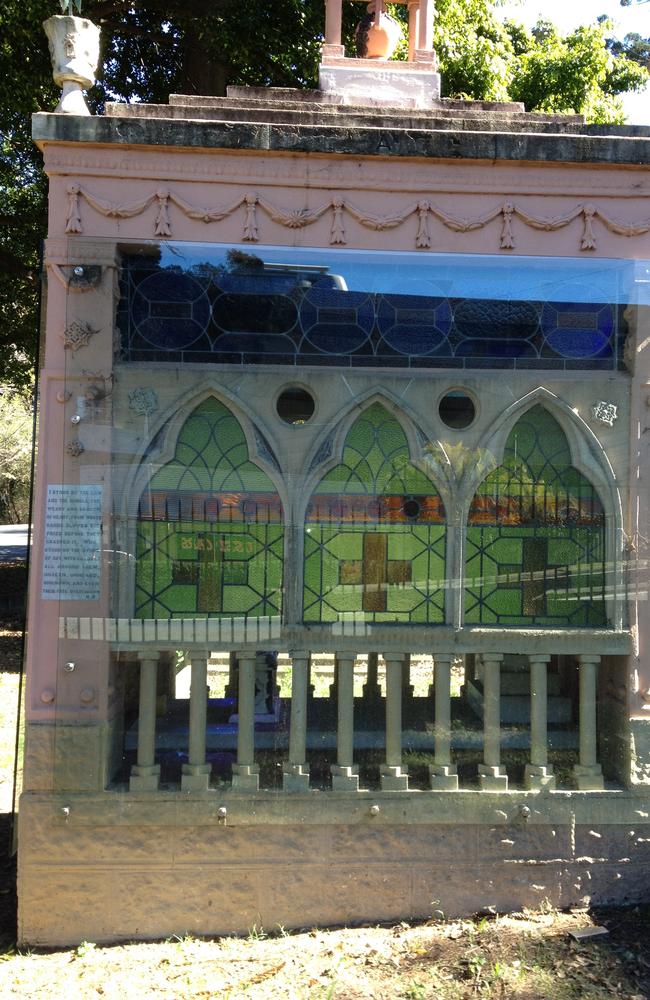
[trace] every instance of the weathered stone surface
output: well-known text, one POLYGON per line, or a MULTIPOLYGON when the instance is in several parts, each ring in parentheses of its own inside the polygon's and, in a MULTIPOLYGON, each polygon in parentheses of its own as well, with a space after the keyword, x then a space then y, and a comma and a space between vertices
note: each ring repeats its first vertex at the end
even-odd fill
POLYGON ((436 908, 453 917, 492 907, 501 911, 537 905, 546 900, 554 904, 639 902, 650 898, 650 823, 639 825, 537 824, 523 826, 517 821, 462 826, 394 824, 373 826, 381 814, 364 824, 221 826, 213 810, 211 824, 193 825, 183 797, 177 796, 175 812, 164 823, 155 824, 157 797, 150 797, 151 823, 123 822, 128 813, 128 795, 113 798, 114 822, 80 822, 77 796, 72 798, 68 817, 60 811, 61 798, 25 795, 21 801, 21 824, 30 836, 23 841, 19 864, 20 941, 29 944, 60 945, 87 939, 98 941, 154 937, 185 933, 210 934, 245 932, 254 924, 268 928, 426 917, 436 908))
POLYGON ((650 161, 650 143, 641 139, 587 134, 555 136, 500 132, 428 131, 424 129, 385 129, 269 124, 225 123, 147 119, 87 118, 39 113, 33 116, 33 136, 36 142, 83 142, 116 145, 142 145, 158 147, 253 150, 279 152, 327 153, 366 156, 422 157, 447 159, 536 161, 543 162, 602 163, 613 165, 647 165, 650 161))

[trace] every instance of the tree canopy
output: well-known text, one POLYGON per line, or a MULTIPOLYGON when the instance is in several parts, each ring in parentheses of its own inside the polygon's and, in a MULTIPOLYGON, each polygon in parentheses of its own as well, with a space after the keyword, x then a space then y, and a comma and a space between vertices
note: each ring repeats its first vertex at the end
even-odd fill
MULTIPOLYGON (((227 84, 315 86, 324 21, 324 0, 274 0, 273 4, 242 0, 143 0, 135 6, 126 0, 85 0, 82 13, 102 27, 101 78, 88 96, 93 110, 100 113, 106 100, 165 102, 169 93, 224 94, 227 84)), ((528 110, 584 113, 591 122, 623 122, 619 95, 647 84, 650 41, 637 35, 615 42, 608 38, 609 22, 602 19, 562 37, 550 22, 541 21, 530 31, 515 22, 501 23, 490 0, 436 0, 435 44, 446 96, 523 101, 528 110)), ((33 111, 53 109, 57 100, 42 21, 60 9, 57 0, 4 0, 0 17, 0 383, 23 384, 30 379, 36 341, 40 243, 46 227, 46 187, 39 156, 30 139, 30 116, 33 111)), ((363 7, 348 2, 344 6, 344 32, 348 52, 353 52, 353 29, 363 7)), ((406 7, 398 4, 393 12, 404 19, 406 7)))

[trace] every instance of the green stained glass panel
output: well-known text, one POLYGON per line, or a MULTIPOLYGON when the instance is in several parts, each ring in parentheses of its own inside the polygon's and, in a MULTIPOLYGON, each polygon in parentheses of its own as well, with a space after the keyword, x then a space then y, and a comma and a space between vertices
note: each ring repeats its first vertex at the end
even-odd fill
POLYGON ((212 397, 197 407, 180 430, 173 459, 154 474, 140 501, 138 524, 135 615, 141 618, 206 617, 280 615, 282 602, 284 533, 281 504, 275 487, 265 472, 249 460, 246 439, 239 423, 224 405, 212 397))
POLYGON ((309 622, 334 622, 349 614, 366 621, 411 624, 443 624, 445 619, 445 512, 440 496, 430 479, 411 462, 407 438, 398 420, 379 404, 372 404, 353 424, 344 443, 343 461, 325 475, 312 496, 306 519, 304 578, 304 621, 309 622))
POLYGON ((526 413, 515 426, 507 442, 502 465, 487 476, 478 489, 470 511, 466 545, 465 621, 470 624, 565 626, 606 626, 605 587, 605 518, 600 498, 590 482, 571 463, 570 451, 563 430, 547 410, 538 405, 526 413))

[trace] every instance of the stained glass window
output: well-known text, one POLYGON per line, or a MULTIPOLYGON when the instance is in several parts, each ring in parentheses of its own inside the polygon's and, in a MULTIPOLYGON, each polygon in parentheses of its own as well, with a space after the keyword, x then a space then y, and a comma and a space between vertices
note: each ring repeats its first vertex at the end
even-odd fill
POLYGON ((306 515, 304 578, 304 618, 306 622, 334 622, 349 614, 366 621, 411 624, 440 624, 444 623, 445 533, 445 513, 443 503, 432 481, 411 462, 406 435, 397 419, 377 402, 364 411, 352 426, 345 440, 342 462, 324 476, 311 498, 306 515))
POLYGON ((209 362, 239 365, 269 364, 353 368, 388 366, 396 368, 500 368, 570 370, 616 370, 624 366, 623 351, 627 330, 624 314, 629 296, 629 279, 609 262, 568 261, 563 275, 542 259, 504 262, 456 254, 452 264, 446 255, 391 254, 304 248, 197 246, 190 250, 170 245, 125 253, 122 263, 122 294, 118 317, 124 361, 209 362))
POLYGON ((250 460, 244 432, 233 414, 219 401, 211 397, 196 407, 181 429, 173 459, 154 473, 140 500, 138 518, 136 590, 136 616, 140 618, 253 616, 280 615, 283 573, 283 519, 280 499, 270 478, 250 460))
POLYGON ((503 464, 487 476, 477 491, 470 510, 467 537, 465 603, 465 621, 469 624, 569 626, 607 626, 605 595, 605 518, 600 498, 590 482, 572 465, 568 442, 558 423, 544 407, 538 405, 529 410, 516 424, 507 441, 503 464))

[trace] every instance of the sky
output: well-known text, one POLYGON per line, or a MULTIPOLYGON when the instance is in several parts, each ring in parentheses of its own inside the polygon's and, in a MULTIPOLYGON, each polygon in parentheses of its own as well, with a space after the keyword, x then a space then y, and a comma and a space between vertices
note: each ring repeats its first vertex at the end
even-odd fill
MULTIPOLYGON (((535 23, 540 16, 553 22, 564 32, 570 31, 577 26, 595 21, 599 15, 606 13, 615 24, 614 36, 622 38, 627 34, 635 32, 646 38, 650 36, 650 2, 625 8, 621 7, 618 0, 524 0, 520 3, 513 0, 504 4, 496 11, 500 16, 524 23, 529 26, 535 23)), ((650 125, 650 86, 644 93, 637 95, 630 95, 624 99, 625 107, 629 122, 650 125)))

